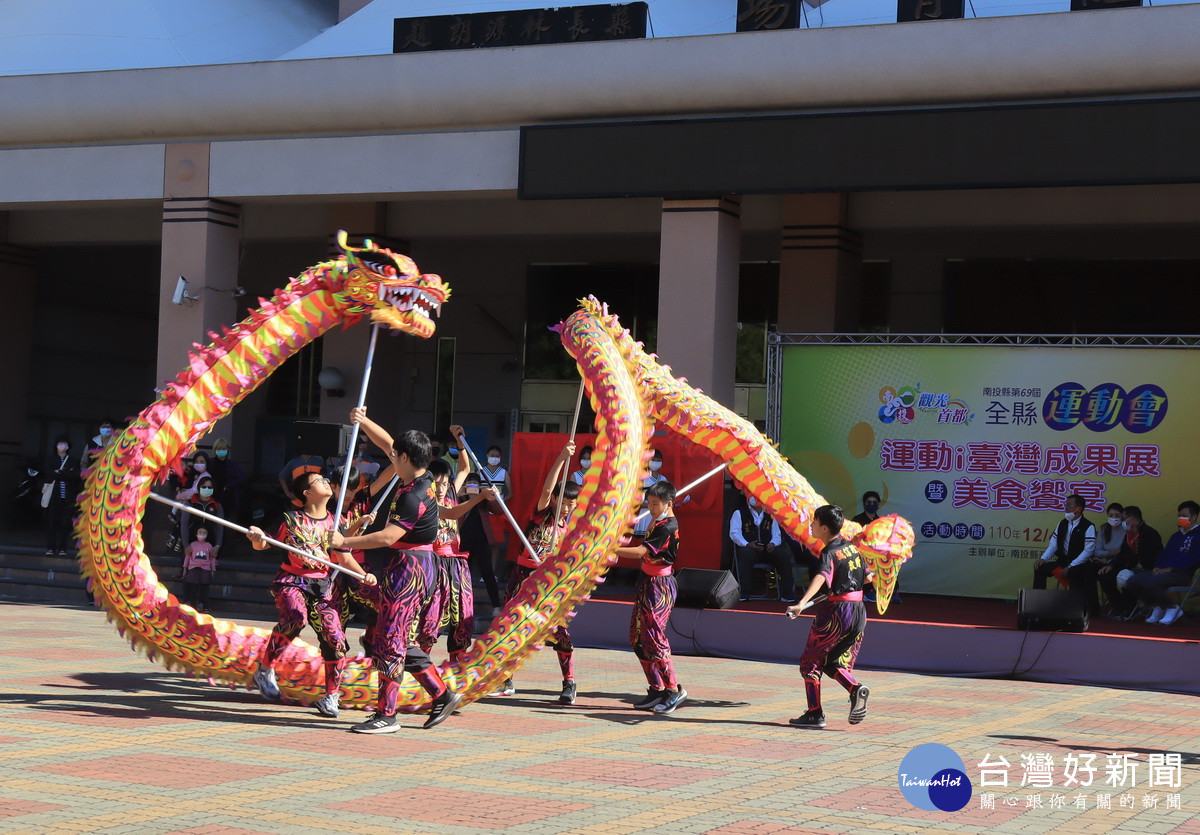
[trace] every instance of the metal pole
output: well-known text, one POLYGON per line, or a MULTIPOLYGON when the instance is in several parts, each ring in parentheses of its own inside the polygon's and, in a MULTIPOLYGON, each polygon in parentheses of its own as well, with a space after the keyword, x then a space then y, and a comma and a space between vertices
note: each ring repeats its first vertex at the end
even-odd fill
MULTIPOLYGON (((349 444, 349 449, 343 469, 343 475, 336 505, 335 518, 340 526, 341 516, 347 494, 351 464, 360 430, 361 424, 356 422, 353 426, 349 444)), ((372 328, 366 362, 357 407, 363 409, 371 374, 379 329, 380 325, 376 324, 372 328)))
MULTIPOLYGON (((828 595, 826 594, 822 594, 812 599, 802 607, 801 612, 827 599, 828 595)), ((789 619, 794 619, 798 616, 790 613, 788 615, 789 619)))
MULTIPOLYGON (((185 504, 158 495, 150 492, 149 498, 167 505, 203 518, 243 534, 250 534, 249 529, 185 504)), ((344 573, 359 580, 364 580, 366 575, 356 573, 340 565, 264 535, 264 540, 270 544, 296 554, 340 572, 344 573)))
POLYGON ((399 480, 399 475, 394 475, 385 489, 381 493, 380 498, 371 511, 372 515, 377 514, 390 492, 399 480))
MULTIPOLYGON (((581 378, 573 419, 571 425, 570 438, 569 443, 573 443, 574 441, 585 388, 584 380, 581 378)), ((557 525, 557 520, 561 518, 561 511, 564 500, 567 481, 570 477, 569 460, 559 490, 554 518, 557 525)))
MULTIPOLYGON (((504 501, 498 490, 496 500, 527 551, 536 562, 540 562, 542 558, 536 551, 529 542, 504 501)), ((482 480, 494 487, 494 483, 487 477, 481 464, 463 434, 459 436, 459 440, 471 459, 482 480)))
MULTIPOLYGON (((691 490, 703 482, 725 469, 726 465, 722 463, 712 470, 696 479, 688 484, 678 489, 676 494, 677 498, 684 495, 691 490)), ((634 521, 634 526, 649 514, 649 509, 641 511, 634 521)))

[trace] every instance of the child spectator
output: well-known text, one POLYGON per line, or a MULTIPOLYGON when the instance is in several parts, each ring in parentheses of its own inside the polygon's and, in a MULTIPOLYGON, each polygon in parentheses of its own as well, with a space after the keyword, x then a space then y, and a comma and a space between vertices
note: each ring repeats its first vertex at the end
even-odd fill
POLYGON ((216 567, 216 547, 207 541, 208 529, 202 526, 194 530, 195 539, 188 544, 184 553, 183 571, 184 581, 184 602, 194 607, 198 611, 207 612, 209 607, 209 590, 216 567))
POLYGON ((578 485, 582 486, 587 471, 590 467, 591 463, 591 458, 593 451, 593 447, 589 445, 582 448, 579 454, 579 469, 571 474, 571 479, 578 485))
POLYGON ((672 714, 686 699, 689 694, 678 682, 674 668, 666 628, 677 595, 677 586, 673 571, 679 544, 679 526, 673 512, 676 490, 670 481, 664 479, 650 486, 647 492, 647 503, 652 521, 646 536, 636 545, 617 547, 617 557, 639 559, 641 570, 638 580, 630 628, 630 642, 641 664, 649 686, 646 698, 634 704, 635 709, 650 710, 662 715, 672 714))

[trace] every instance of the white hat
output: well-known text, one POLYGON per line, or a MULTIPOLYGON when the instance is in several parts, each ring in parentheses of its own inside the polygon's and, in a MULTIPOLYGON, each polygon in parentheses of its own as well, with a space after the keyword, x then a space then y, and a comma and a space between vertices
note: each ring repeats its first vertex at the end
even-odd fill
POLYGON ((1129 579, 1134 576, 1134 571, 1127 569, 1118 572, 1116 579, 1116 584, 1119 589, 1125 589, 1129 579))

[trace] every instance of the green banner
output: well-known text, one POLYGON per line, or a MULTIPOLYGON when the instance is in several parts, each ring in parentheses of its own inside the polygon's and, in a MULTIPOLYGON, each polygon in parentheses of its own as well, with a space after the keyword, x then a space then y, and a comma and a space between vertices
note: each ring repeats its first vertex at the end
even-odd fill
POLYGON ((1070 493, 1086 498, 1086 517, 1102 525, 1109 502, 1140 506, 1146 521, 1166 538, 1175 531, 1176 505, 1200 494, 1196 481, 1198 457, 1194 426, 1200 399, 1195 376, 1197 354, 1189 349, 870 345, 804 345, 782 347, 779 449, 828 501, 841 505, 850 516, 861 510, 860 494, 873 489, 883 496, 882 513, 898 513, 910 521, 918 537, 913 557, 900 573, 902 590, 937 594, 1015 599, 1019 588, 1030 586, 1034 561, 1044 552, 1070 493))

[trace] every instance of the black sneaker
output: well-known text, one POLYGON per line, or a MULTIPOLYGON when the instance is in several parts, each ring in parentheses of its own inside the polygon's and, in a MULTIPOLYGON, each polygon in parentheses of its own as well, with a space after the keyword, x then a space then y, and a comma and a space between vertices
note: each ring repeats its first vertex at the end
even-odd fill
POLYGON ((448 689, 443 694, 433 700, 430 707, 430 711, 426 720, 422 727, 426 729, 434 727, 449 718, 462 701, 462 696, 448 689))
POLYGON ((651 710, 662 701, 668 691, 650 688, 648 688, 646 697, 633 704, 634 708, 640 710, 651 710))
POLYGON ((809 710, 801 716, 790 720, 790 724, 795 727, 817 729, 822 729, 826 727, 826 721, 825 716, 821 710, 809 710))
POLYGON ((572 680, 564 680, 562 691, 558 700, 559 704, 566 705, 572 705, 576 702, 577 690, 576 683, 572 680))
POLYGON ((400 727, 394 715, 390 716, 377 713, 365 722, 350 727, 351 732, 366 734, 379 734, 392 733, 398 731, 400 727))
POLYGON ((848 721, 852 725, 860 723, 865 718, 867 711, 867 702, 870 692, 866 686, 859 684, 853 688, 850 694, 850 700, 851 708, 848 721))
POLYGON ((687 692, 681 685, 675 690, 668 690, 664 691, 663 698, 661 702, 654 706, 653 711, 659 715, 667 715, 673 713, 687 698, 687 692))

